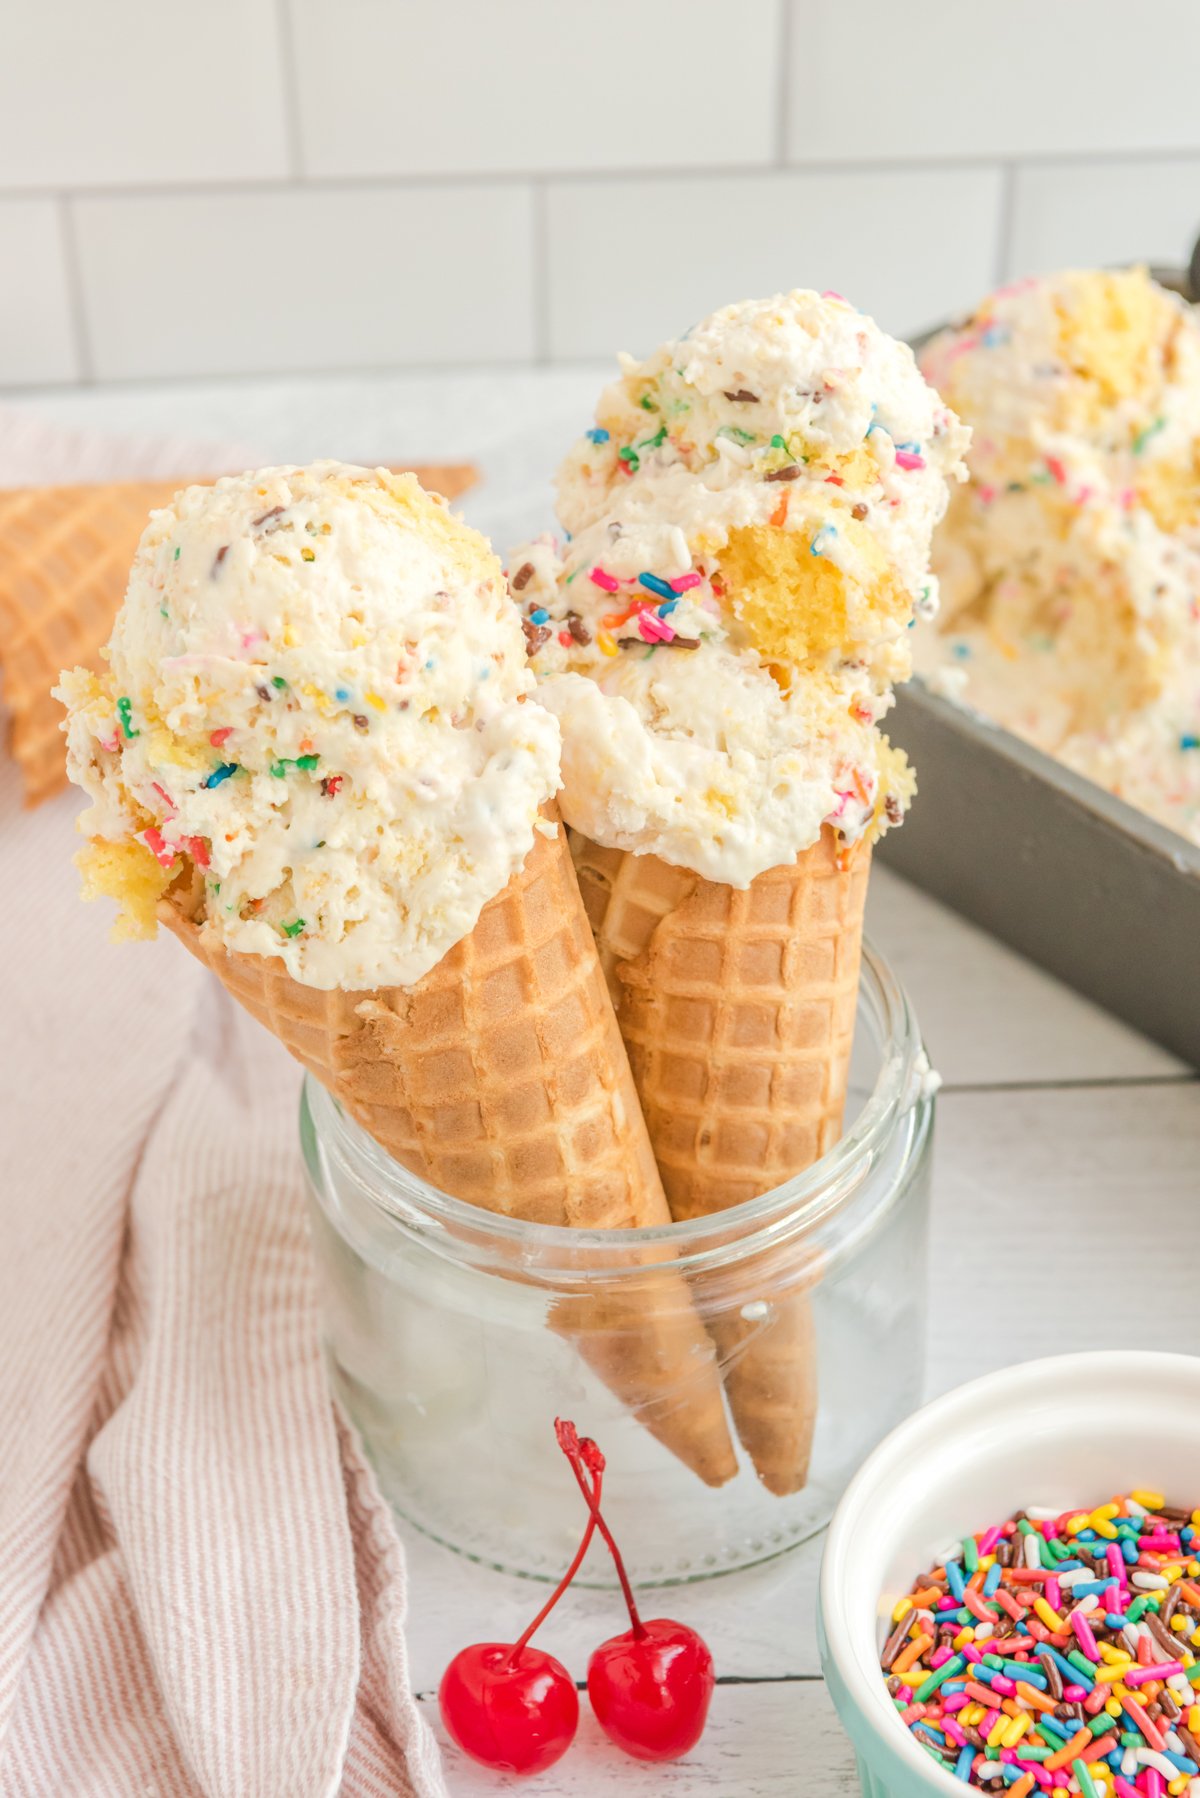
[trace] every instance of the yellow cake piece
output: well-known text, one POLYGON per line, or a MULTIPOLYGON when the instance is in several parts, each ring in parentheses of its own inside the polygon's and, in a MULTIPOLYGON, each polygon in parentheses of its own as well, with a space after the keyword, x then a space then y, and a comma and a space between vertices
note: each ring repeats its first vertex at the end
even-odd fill
POLYGON ((82 875, 82 897, 89 901, 101 898, 114 898, 121 908, 112 930, 114 941, 151 939, 157 934, 156 907, 178 872, 181 863, 177 860, 167 867, 162 866, 147 846, 139 840, 129 839, 118 842, 93 837, 73 858, 82 875))
POLYGON ((1059 345, 1062 356, 1083 385, 1073 391, 1075 403, 1093 423, 1112 404, 1153 390, 1160 379, 1164 347, 1178 324, 1177 310, 1142 268, 1118 271, 1085 271, 1065 280, 1054 301, 1060 320, 1059 345))
POLYGON ((872 534, 842 509, 824 522, 807 518, 795 530, 743 526, 732 531, 720 561, 734 610, 760 654, 768 661, 801 668, 868 651, 882 638, 890 637, 908 619, 912 598, 894 577, 872 534), (840 562, 822 550, 823 535, 833 530, 843 537, 855 563, 867 573, 865 583, 849 577, 840 562))
POLYGON ((1200 440, 1192 445, 1192 456, 1190 462, 1149 461, 1141 466, 1136 483, 1137 495, 1162 530, 1171 533, 1190 528, 1200 523, 1200 440))

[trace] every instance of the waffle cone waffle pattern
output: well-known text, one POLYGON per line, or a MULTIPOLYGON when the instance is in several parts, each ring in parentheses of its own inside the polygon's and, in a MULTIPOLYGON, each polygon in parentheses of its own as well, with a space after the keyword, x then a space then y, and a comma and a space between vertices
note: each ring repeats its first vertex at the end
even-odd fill
MULTIPOLYGON (((162 920, 244 1006, 305 1065, 389 1154, 420 1178, 463 1201, 529 1223, 605 1230, 662 1225, 671 1219, 561 827, 551 839, 539 833, 523 868, 485 909, 473 931, 415 986, 364 993, 320 992, 294 982, 279 959, 231 953, 195 919, 195 895, 178 889, 159 908, 162 920)), ((682 1277, 645 1256, 645 1276, 624 1272, 614 1291, 559 1300, 551 1325, 573 1341, 595 1372, 651 1432, 709 1484, 720 1484, 737 1470, 713 1350, 682 1277)))
MULTIPOLYGON (((793 865, 767 870, 743 892, 664 865, 655 857, 608 850, 577 836, 571 841, 581 889, 617 1003, 618 1016, 672 1215, 678 1220, 706 1216, 767 1192, 809 1166, 834 1145, 840 1135, 854 1032, 869 848, 842 853, 829 828, 793 865)), ((805 1485, 817 1407, 817 1366, 809 1287, 819 1272, 775 1250, 761 1264, 765 1316, 710 1319, 737 1431, 766 1486, 781 1495, 805 1485)))

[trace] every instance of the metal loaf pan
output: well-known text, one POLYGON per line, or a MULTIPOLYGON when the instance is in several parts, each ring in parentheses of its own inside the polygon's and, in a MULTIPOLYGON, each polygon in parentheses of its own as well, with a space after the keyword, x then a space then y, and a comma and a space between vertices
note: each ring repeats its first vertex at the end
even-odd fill
POLYGON ((1200 1069, 1200 848, 984 718, 931 693, 919 679, 900 689, 885 727, 917 769, 919 792, 902 828, 886 833, 877 850, 881 861, 1200 1069))
MULTIPOLYGON (((917 769, 919 792, 902 829, 886 833, 877 850, 881 861, 1200 1069, 1200 848, 971 710, 937 697, 916 678, 900 690, 885 727, 917 769)), ((1188 269, 1152 267, 1155 280, 1194 303, 1200 302, 1200 238, 1188 269)), ((933 331, 913 342, 918 353, 933 331)))

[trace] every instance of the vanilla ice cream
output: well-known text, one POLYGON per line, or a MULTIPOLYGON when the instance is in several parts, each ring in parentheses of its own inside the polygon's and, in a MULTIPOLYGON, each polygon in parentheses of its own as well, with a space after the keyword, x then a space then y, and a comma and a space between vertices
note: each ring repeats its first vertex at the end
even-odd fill
POLYGON ((508 578, 522 610, 540 698, 563 722, 563 813, 571 824, 602 844, 657 856, 738 887, 810 846, 828 821, 850 841, 899 821, 913 789, 911 772, 877 729, 895 682, 909 673, 912 616, 937 604, 928 562, 931 532, 947 505, 947 481, 959 476, 967 434, 920 375, 912 354, 839 296, 799 292, 725 308, 640 363, 628 357, 560 474, 558 512, 567 543, 539 540, 513 553, 508 578))
POLYGON ((542 807, 559 785, 559 724, 535 700, 520 626, 491 548, 409 476, 325 463, 261 471, 186 490, 149 519, 101 676, 77 670, 62 677, 70 775, 93 799, 80 827, 92 839, 81 855, 87 886, 122 900, 125 934, 153 934, 156 900, 179 877, 203 877, 205 924, 232 950, 280 957, 295 980, 312 987, 358 989, 412 984, 472 929, 483 907, 525 862, 542 807))
POLYGON ((1200 323, 1192 310, 1137 269, 1116 272, 1074 271, 1017 284, 990 297, 969 320, 937 336, 921 355, 927 377, 973 428, 970 484, 957 493, 934 543, 943 601, 937 629, 917 632, 917 664, 936 689, 955 695, 1178 830, 1200 841, 1200 323))

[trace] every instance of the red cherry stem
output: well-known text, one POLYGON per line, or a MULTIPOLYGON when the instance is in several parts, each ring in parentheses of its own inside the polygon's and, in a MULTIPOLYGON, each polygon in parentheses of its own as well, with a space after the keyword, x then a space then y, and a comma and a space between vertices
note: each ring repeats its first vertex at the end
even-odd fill
POLYGON ((506 1665, 513 1666, 534 1634, 559 1601, 573 1580, 585 1557, 598 1524, 596 1514, 592 1513, 574 1557, 552 1594, 514 1645, 508 1657, 506 1665))
POLYGON ((580 1439, 572 1424, 556 1421, 556 1433, 559 1444, 567 1458, 589 1509, 591 1525, 598 1529, 612 1557, 629 1614, 635 1639, 643 1638, 646 1632, 639 1615, 632 1589, 620 1551, 600 1511, 604 1458, 594 1442, 586 1438, 580 1439), (592 1485, 588 1483, 584 1470, 585 1465, 592 1474, 592 1485))

